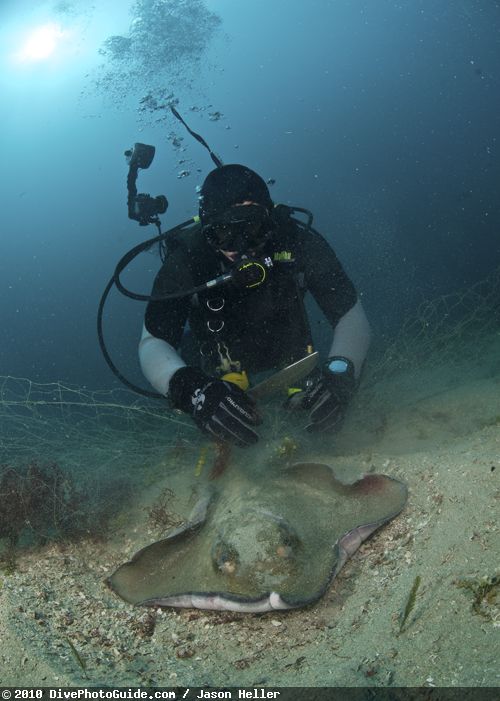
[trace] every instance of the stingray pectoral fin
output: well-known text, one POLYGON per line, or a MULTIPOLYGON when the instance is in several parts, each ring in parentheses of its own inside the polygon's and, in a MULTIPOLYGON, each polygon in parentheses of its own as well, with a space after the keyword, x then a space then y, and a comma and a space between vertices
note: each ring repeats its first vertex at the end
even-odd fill
POLYGON ((178 529, 168 537, 143 548, 134 555, 132 559, 121 566, 106 580, 107 585, 120 597, 131 604, 138 604, 150 599, 163 595, 166 590, 177 590, 175 584, 178 568, 182 566, 187 542, 193 539, 202 527, 202 523, 178 529))
POLYGON ((337 573, 346 561, 352 556, 364 541, 372 535, 376 530, 399 514, 405 505, 407 498, 407 490, 406 485, 385 475, 376 474, 364 475, 366 476, 349 486, 351 496, 362 510, 367 505, 366 513, 373 514, 373 521, 366 523, 361 522, 367 518, 362 518, 361 510, 359 515, 360 524, 345 533, 338 541, 339 559, 337 566, 337 573))
POLYGON ((340 540, 339 544, 344 562, 354 554, 364 541, 378 529, 385 521, 374 524, 370 524, 354 528, 343 536, 340 540))
MULTIPOLYGON (((214 491, 210 490, 200 498, 192 510, 188 522, 173 531, 165 538, 143 548, 136 553, 131 560, 118 568, 106 581, 107 585, 124 600, 130 603, 137 604, 164 594, 166 590, 176 590, 182 594, 175 582, 179 577, 179 573, 183 571, 186 551, 190 542, 194 539, 202 528, 207 518, 209 508, 214 499, 214 491)), ((176 604, 180 606, 187 604, 176 604)))
POLYGON ((313 463, 301 463, 293 466, 282 475, 279 482, 290 480, 289 488, 283 487, 288 493, 288 517, 292 523, 294 511, 302 517, 298 529, 301 533, 305 551, 310 555, 307 570, 300 573, 292 588, 279 592, 284 602, 294 607, 311 603, 322 595, 347 560, 373 532, 399 514, 407 501, 407 488, 403 483, 386 475, 370 474, 351 484, 345 484, 337 479, 332 469, 328 465, 313 463))
POLYGON ((291 478, 295 481, 318 491, 324 490, 349 499, 354 500, 358 503, 371 503, 371 508, 376 504, 383 512, 386 508, 391 515, 386 520, 392 518, 401 511, 407 501, 407 488, 405 484, 396 479, 383 474, 370 473, 365 475, 354 483, 343 483, 336 475, 334 469, 328 465, 319 463, 295 463, 282 474, 291 478))
POLYGON ((363 525, 355 528, 343 535, 337 543, 338 559, 335 570, 335 575, 339 572, 348 559, 352 557, 364 541, 368 538, 379 528, 393 518, 396 514, 376 523, 363 525))

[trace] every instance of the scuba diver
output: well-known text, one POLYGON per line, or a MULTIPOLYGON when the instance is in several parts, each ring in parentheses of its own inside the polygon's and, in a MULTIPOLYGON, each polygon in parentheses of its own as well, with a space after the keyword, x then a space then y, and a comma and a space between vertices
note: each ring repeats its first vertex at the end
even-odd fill
POLYGON ((167 240, 165 260, 156 278, 146 310, 142 335, 139 346, 139 359, 144 376, 159 394, 169 398, 173 407, 192 417, 200 429, 215 439, 244 447, 259 441, 257 429, 261 419, 255 400, 245 390, 248 386, 248 375, 284 367, 299 360, 312 351, 311 331, 304 303, 306 291, 313 296, 332 328, 333 338, 326 362, 309 376, 302 390, 293 392, 286 405, 289 409, 302 409, 308 412, 307 430, 314 432, 334 432, 339 428, 356 389, 370 342, 370 327, 354 286, 327 241, 311 226, 292 217, 293 208, 274 204, 265 181, 251 169, 239 164, 219 166, 209 173, 201 188, 198 225, 191 230, 174 232, 167 240), (229 284, 211 286, 206 280, 229 278, 229 284), (193 294, 181 295, 188 288, 193 294))

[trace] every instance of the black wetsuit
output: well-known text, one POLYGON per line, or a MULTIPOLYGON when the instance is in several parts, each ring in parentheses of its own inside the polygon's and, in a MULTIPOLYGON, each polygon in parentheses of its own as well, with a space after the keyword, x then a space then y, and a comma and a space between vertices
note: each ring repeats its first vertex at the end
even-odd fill
MULTIPOLYGON (((306 356, 310 333, 303 306, 303 298, 306 291, 311 293, 333 328, 344 314, 355 304, 357 297, 354 287, 329 244, 316 232, 297 225, 291 218, 278 225, 258 257, 270 256, 274 263, 263 285, 249 289, 238 289, 230 283, 192 296, 148 303, 145 319, 146 329, 154 336, 166 341, 185 356, 181 346, 187 321, 196 342, 197 364, 208 372, 214 372, 218 362, 217 343, 225 343, 232 361, 240 361, 242 369, 252 372, 278 368, 306 356)), ((220 253, 207 244, 198 226, 192 230, 174 235, 169 243, 167 257, 155 280, 152 295, 159 295, 193 288, 218 276, 230 269, 231 263, 220 253)))

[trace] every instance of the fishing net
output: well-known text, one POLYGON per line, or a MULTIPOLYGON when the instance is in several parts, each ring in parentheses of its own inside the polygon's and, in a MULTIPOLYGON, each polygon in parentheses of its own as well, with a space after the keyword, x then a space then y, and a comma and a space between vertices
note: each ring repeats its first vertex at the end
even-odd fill
POLYGON ((68 466, 77 470, 82 467, 80 451, 84 451, 87 457, 90 448, 94 452, 101 469, 108 469, 125 454, 131 460, 171 446, 175 443, 180 428, 190 428, 189 422, 176 415, 165 406, 139 399, 133 392, 123 389, 92 391, 60 383, 36 383, 27 379, 4 376, 0 378, 0 462, 11 461, 16 462, 42 458, 63 459, 68 466))
MULTIPOLYGON (((88 472, 93 469, 105 473, 146 464, 179 445, 192 446, 194 452, 199 449, 198 433, 190 419, 171 411, 166 404, 145 400, 126 389, 92 391, 60 383, 36 383, 28 379, 0 376, 0 464, 21 464, 34 460, 57 460, 75 472, 88 472)), ((449 374, 454 371, 458 380, 464 376, 464 367, 483 375, 493 375, 500 371, 500 267, 488 277, 462 292, 453 293, 422 304, 414 317, 405 321, 394 338, 382 348, 376 349, 368 361, 361 390, 379 392, 396 377, 402 377, 418 391, 423 373, 427 371, 440 372, 445 368, 449 374)), ((279 433, 281 424, 277 417, 273 431, 279 433)))
POLYGON ((5 376, 0 378, 0 560, 11 559, 14 546, 83 535, 101 537, 105 534, 111 519, 134 502, 134 496, 170 470, 175 470, 181 458, 195 464, 199 446, 192 424, 158 403, 146 402, 127 390, 90 391, 60 383, 36 383, 27 379, 5 376))
POLYGON ((467 377, 491 375, 499 371, 498 351, 500 340, 500 267, 484 279, 467 289, 422 302, 414 315, 403 321, 397 333, 382 347, 378 345, 367 365, 364 382, 365 387, 380 385, 396 375, 404 373, 410 378, 425 370, 441 370, 445 367, 449 374, 454 371, 457 378, 463 375, 465 367, 467 377))

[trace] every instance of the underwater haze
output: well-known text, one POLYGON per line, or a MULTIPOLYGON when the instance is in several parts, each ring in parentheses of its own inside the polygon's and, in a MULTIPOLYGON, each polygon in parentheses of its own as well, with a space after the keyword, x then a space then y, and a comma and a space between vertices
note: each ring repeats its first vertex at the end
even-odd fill
MULTIPOLYGON (((376 336, 388 338, 420 301, 470 286, 492 272, 500 263, 499 221, 500 3, 491 1, 373 0, 256 0, 250 4, 231 0, 105 2, 4 0, 0 9, 2 132, 2 280, 0 365, 3 373, 42 382, 59 380, 94 388, 115 386, 117 382, 99 353, 95 322, 97 303, 119 257, 134 245, 156 234, 155 227, 142 227, 127 218, 125 150, 138 141, 156 146, 156 157, 149 170, 139 172, 138 191, 165 195, 171 205, 162 220, 164 230, 197 213, 197 188, 213 165, 208 153, 166 109, 173 103, 194 131, 200 132, 223 161, 244 163, 275 183, 271 188, 273 200, 312 209, 316 226, 332 243, 360 292, 376 336)), ((134 381, 143 383, 136 357, 144 305, 112 294, 105 312, 105 336, 117 365, 134 381)), ((150 253, 135 262, 127 280, 136 291, 148 293, 161 260, 150 253)))
MULTIPOLYGON (((428 698, 418 687, 442 687, 438 697, 465 700, 464 687, 482 687, 481 700, 498 699, 500 395, 500 0, 0 0, 1 199, 0 312, 0 681, 5 687, 185 687, 193 699, 196 687, 391 687, 390 699, 428 698), (247 164, 268 182, 273 202, 311 210, 315 228, 329 240, 362 299, 372 330, 372 345, 341 429, 309 433, 304 412, 285 412, 282 372, 252 388, 262 415, 257 444, 241 449, 208 438, 189 417, 140 392, 150 390, 137 361, 146 302, 123 297, 111 284, 116 264, 128 251, 159 232, 127 217, 127 152, 136 142, 156 147, 153 163, 138 172, 137 192, 169 199, 160 227, 164 232, 198 214, 199 188, 214 165, 208 150, 175 118, 173 107, 224 163, 247 164), (110 290, 103 313, 103 337, 114 364, 139 393, 126 389, 104 359, 98 339, 98 311, 104 290, 110 290)), ((162 260, 155 246, 128 264, 121 278, 126 287, 148 296, 162 260)), ((333 329, 308 297, 314 348, 326 356, 333 329)), ((284 371, 287 388, 298 379, 297 365, 284 371)))

